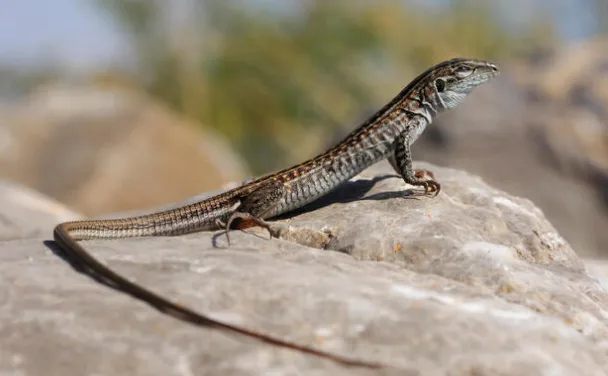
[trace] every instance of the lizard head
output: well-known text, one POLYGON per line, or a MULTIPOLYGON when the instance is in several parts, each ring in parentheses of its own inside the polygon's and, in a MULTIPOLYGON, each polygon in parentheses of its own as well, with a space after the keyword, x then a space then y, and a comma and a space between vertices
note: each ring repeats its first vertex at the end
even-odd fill
POLYGON ((432 81, 431 85, 433 85, 436 92, 446 109, 450 109, 455 107, 464 100, 469 93, 476 87, 484 83, 499 74, 499 69, 497 65, 487 61, 471 59, 457 58, 448 61, 444 63, 442 68, 437 69, 432 81))

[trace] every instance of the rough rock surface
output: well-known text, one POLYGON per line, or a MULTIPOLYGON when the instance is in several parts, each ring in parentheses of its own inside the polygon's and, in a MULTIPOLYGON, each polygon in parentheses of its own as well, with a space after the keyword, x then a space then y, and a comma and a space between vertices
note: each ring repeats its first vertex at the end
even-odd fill
POLYGON ((379 371, 343 367, 330 361, 267 345, 244 337, 196 327, 167 316, 142 303, 99 284, 72 269, 42 239, 0 242, 0 301, 0 374, 38 375, 122 374, 141 375, 373 375, 608 375, 608 296, 597 280, 588 275, 581 260, 531 202, 491 188, 480 179, 467 173, 421 164, 416 166, 434 171, 444 188, 436 199, 406 196, 403 184, 384 163, 346 184, 329 198, 273 224, 280 239, 267 240, 267 232, 256 228, 232 234, 233 245, 228 248, 222 235, 206 233, 170 238, 84 242, 90 251, 122 274, 184 305, 232 323, 350 357, 385 363, 392 367, 379 371))
POLYGON ((586 259, 585 264, 586 268, 591 275, 598 280, 604 289, 608 290, 608 260, 594 259, 586 259))
POLYGON ((210 129, 201 127, 174 113, 168 108, 137 92, 109 87, 67 86, 51 86, 41 88, 26 100, 2 111, 0 117, 0 178, 11 180, 27 186, 54 198, 87 215, 93 215, 159 205, 166 202, 182 200, 204 190, 217 189, 228 182, 244 180, 248 173, 242 160, 228 145, 225 140, 210 129))

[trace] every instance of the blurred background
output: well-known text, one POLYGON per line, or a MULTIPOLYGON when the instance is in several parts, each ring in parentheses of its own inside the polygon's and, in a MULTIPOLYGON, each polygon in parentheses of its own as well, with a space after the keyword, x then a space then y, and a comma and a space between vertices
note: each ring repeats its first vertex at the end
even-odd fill
POLYGON ((0 179, 32 188, 87 216, 152 207, 177 201, 303 161, 337 142, 429 65, 457 56, 484 58, 500 63, 503 73, 500 78, 474 92, 462 106, 439 119, 413 147, 414 159, 466 170, 507 192, 533 200, 580 255, 592 257, 608 257, 608 0, 378 0, 65 0, 0 2, 0 179))

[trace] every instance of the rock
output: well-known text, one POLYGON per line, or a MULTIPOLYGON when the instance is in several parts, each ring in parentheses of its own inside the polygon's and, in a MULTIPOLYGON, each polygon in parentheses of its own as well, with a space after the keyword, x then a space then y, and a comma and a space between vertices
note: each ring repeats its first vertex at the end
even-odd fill
POLYGON ((594 259, 585 259, 585 265, 587 270, 591 276, 597 279, 605 290, 608 290, 608 260, 594 259))
POLYGON ((54 227, 57 223, 81 218, 79 214, 73 212, 57 202, 32 190, 7 181, 0 181, 0 241, 31 238, 38 238, 49 235, 54 227))
POLYGON ((379 371, 344 367, 330 361, 261 343, 248 338, 192 326, 166 315, 75 272, 40 241, 0 242, 0 277, 5 287, 3 291, 0 373, 9 374, 255 375, 264 374, 359 375, 531 375, 536 374, 585 375, 607 375, 608 296, 597 280, 590 277, 574 251, 531 202, 494 189, 474 175, 421 163, 416 166, 432 170, 443 186, 440 195, 433 199, 405 195, 403 184, 385 163, 363 173, 330 196, 272 224, 279 239, 267 240, 269 234, 259 229, 232 232, 230 248, 220 234, 202 233, 179 237, 83 242, 85 247, 115 270, 177 302, 221 320, 345 356, 384 363, 392 367, 379 371))
POLYGON ((540 142, 544 152, 550 157, 549 161, 557 168, 573 176, 591 183, 595 186, 603 202, 605 211, 608 212, 608 38, 589 41, 571 49, 556 52, 551 64, 537 69, 536 79, 532 82, 534 94, 528 115, 531 131, 540 142))
POLYGON ((221 188, 225 183, 243 180, 248 174, 245 165, 222 137, 173 113, 166 107, 141 94, 127 90, 108 87, 62 86, 50 86, 41 89, 24 102, 2 112, 0 126, 0 177, 21 183, 58 200, 87 215, 94 215, 150 207, 184 199, 203 191, 221 188))
MULTIPOLYGON (((601 87, 606 88, 603 84, 608 70, 608 39, 602 38, 590 39, 555 51, 540 63, 535 65, 535 69, 528 81, 536 87, 540 94, 557 102, 566 103, 574 99, 573 95, 580 94, 580 85, 583 84, 598 90, 592 94, 597 95, 602 93, 601 87)), ((602 98, 608 100, 608 96, 602 98)))
POLYGON ((438 118, 413 147, 414 157, 433 163, 466 170, 483 177, 488 183, 512 194, 529 198, 540 207, 561 234, 570 242, 580 255, 595 257, 605 256, 608 249, 608 180, 608 96, 608 76, 603 73, 608 65, 608 41, 597 40, 569 49, 553 52, 536 62, 517 61, 500 63, 503 72, 500 77, 475 90, 462 105, 438 118))

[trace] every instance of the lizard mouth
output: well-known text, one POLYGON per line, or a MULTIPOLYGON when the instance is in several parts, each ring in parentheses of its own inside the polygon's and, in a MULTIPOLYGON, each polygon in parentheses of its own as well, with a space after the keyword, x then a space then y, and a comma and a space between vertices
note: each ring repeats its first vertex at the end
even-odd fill
POLYGON ((498 65, 497 65, 493 63, 488 63, 488 66, 493 76, 497 76, 500 75, 500 69, 499 69, 498 65))
POLYGON ((471 81, 474 87, 479 85, 491 79, 500 75, 500 70, 498 66, 489 62, 486 66, 475 67, 475 73, 476 74, 472 75, 471 81))

